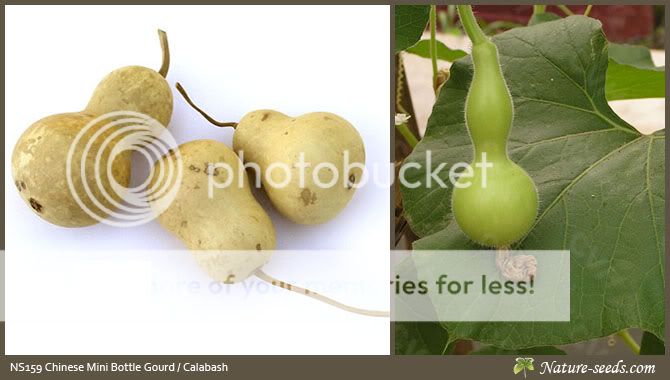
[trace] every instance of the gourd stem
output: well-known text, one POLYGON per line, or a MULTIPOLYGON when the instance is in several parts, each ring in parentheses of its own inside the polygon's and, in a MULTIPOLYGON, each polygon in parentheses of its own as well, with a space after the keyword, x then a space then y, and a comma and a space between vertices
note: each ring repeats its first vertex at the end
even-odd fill
POLYGON ((575 14, 565 5, 557 5, 557 7, 563 11, 567 16, 571 16, 575 14))
POLYGON ((593 4, 589 4, 585 10, 583 15, 586 17, 588 17, 593 7, 593 4))
POLYGON ((617 333, 617 334, 624 342, 635 354, 639 355, 640 353, 640 346, 635 341, 627 330, 622 330, 617 333))
POLYGON ((233 122, 220 122, 216 120, 210 116, 196 105, 194 103, 190 98, 185 90, 179 82, 175 84, 178 91, 189 105, 195 110, 199 113, 208 121, 212 124, 219 127, 229 127, 236 128, 239 123, 233 122))
POLYGON ((160 42, 162 51, 162 63, 158 73, 165 78, 167 75, 169 68, 170 60, 170 56, 167 35, 164 31, 159 29, 158 32, 160 42))
POLYGON ((432 66, 433 76, 433 88, 435 92, 437 92, 438 84, 438 77, 437 54, 436 27, 436 6, 431 4, 430 9, 430 53, 432 66))
POLYGON ((255 272, 256 276, 262 280, 272 285, 310 297, 330 305, 341 309, 350 312, 362 315, 376 317, 389 317, 391 313, 384 311, 379 311, 362 309, 346 305, 317 293, 301 287, 290 284, 289 283, 277 280, 260 269, 255 272))
POLYGON ((488 39, 482 30, 479 26, 473 13, 471 5, 458 5, 457 7, 461 23, 471 41, 472 41, 473 45, 477 45, 488 41, 488 39))
POLYGON ((533 14, 538 14, 545 13, 546 9, 546 5, 533 5, 533 14))

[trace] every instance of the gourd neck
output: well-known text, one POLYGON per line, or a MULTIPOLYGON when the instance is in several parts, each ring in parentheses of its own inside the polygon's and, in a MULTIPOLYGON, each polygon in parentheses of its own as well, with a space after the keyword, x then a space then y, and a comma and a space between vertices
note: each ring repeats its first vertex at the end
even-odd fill
POLYGON ((497 142, 485 142, 474 144, 474 162, 482 162, 485 156, 486 161, 491 162, 501 162, 509 159, 507 153, 506 144, 501 144, 497 142))
POLYGON ((457 7, 461 23, 467 34, 474 46, 478 45, 485 42, 489 41, 488 37, 487 37, 479 26, 472 10, 472 6, 468 5, 458 5, 457 7))
POLYGON ((503 80, 502 74, 500 67, 497 46, 492 42, 488 40, 480 44, 472 47, 472 56, 473 64, 475 67, 475 75, 479 74, 490 78, 487 79, 503 80))

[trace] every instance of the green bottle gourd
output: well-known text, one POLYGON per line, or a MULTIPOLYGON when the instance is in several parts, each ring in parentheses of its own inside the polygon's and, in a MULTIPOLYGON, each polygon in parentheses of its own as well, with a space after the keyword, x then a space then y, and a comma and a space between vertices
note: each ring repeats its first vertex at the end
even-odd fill
POLYGON ((500 67, 497 48, 483 33, 477 24, 470 6, 458 6, 461 21, 473 44, 472 55, 474 74, 466 100, 465 111, 465 120, 473 144, 475 157, 471 164, 473 176, 461 176, 455 185, 452 196, 452 212, 459 227, 470 239, 484 246, 500 248, 506 248, 526 235, 534 223, 538 208, 537 190, 530 176, 507 156, 507 140, 513 120, 513 104, 500 67))

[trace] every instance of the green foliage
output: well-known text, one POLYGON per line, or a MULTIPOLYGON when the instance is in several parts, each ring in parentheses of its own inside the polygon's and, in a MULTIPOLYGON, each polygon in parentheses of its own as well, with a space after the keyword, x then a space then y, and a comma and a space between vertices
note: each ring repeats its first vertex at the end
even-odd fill
POLYGON ((476 351, 471 353, 471 355, 526 355, 530 356, 541 355, 566 355, 565 351, 552 346, 541 346, 528 348, 524 349, 510 350, 501 349, 497 347, 493 346, 486 346, 476 351))
MULTIPOLYGON (((511 30, 492 38, 498 47, 503 72, 515 105, 515 114, 509 142, 510 158, 528 171, 538 187, 540 202, 539 215, 529 235, 514 247, 520 249, 569 249, 571 253, 571 323, 511 323, 445 323, 450 342, 460 339, 478 340, 508 350, 545 345, 567 344, 609 335, 626 328, 639 327, 659 337, 664 336, 664 152, 665 134, 642 135, 614 113, 608 105, 604 88, 609 59, 606 40, 598 21, 580 15, 559 20, 511 30)), ((443 163, 450 165, 438 175, 448 184, 448 167, 455 163, 472 161, 472 148, 463 117, 464 104, 472 73, 470 56, 453 63, 450 79, 441 91, 429 120, 425 136, 405 162, 424 164, 427 150, 432 151, 432 169, 443 163)), ((451 188, 401 187, 406 217, 414 232, 423 238, 415 242, 414 249, 478 249, 453 222, 450 208, 451 188)), ((406 180, 425 182, 426 170, 406 171, 406 180)))
MULTIPOLYGON (((437 45, 437 59, 452 62, 463 57, 467 55, 467 53, 461 50, 457 49, 453 50, 448 47, 443 43, 439 41, 436 41, 437 45)), ((430 40, 422 40, 417 43, 411 47, 407 48, 405 51, 412 54, 417 55, 421 57, 430 59, 430 40)))
POLYGON ((606 89, 606 99, 613 100, 665 97, 665 68, 655 66, 652 60, 650 52, 646 47, 626 45, 611 43, 609 45, 609 63, 607 72, 606 89))
POLYGON ((406 49, 417 43, 425 29, 428 22, 430 7, 429 5, 395 5, 395 52, 397 53, 406 49))
MULTIPOLYGON (((635 46, 609 43, 609 60, 605 86, 607 101, 617 100, 647 98, 665 97, 665 67, 656 67, 653 63, 649 49, 643 46, 635 46)), ((559 20, 560 16, 547 12, 533 15, 529 21, 529 26, 551 21, 559 20)))
POLYGON ((447 331, 437 322, 395 322, 395 354, 400 355, 440 355, 445 353, 449 349, 445 346, 448 341, 447 331))

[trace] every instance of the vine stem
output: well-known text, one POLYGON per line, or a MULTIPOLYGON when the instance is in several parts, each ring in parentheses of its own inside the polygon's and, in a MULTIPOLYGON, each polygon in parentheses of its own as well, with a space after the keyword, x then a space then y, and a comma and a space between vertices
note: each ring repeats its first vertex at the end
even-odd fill
POLYGON ((438 82, 437 50, 436 31, 436 5, 431 5, 430 8, 429 20, 430 28, 430 53, 432 66, 433 78, 433 88, 436 93, 437 92, 438 82))
POLYGON ((411 131, 409 128, 407 123, 403 123, 399 124, 396 124, 396 128, 413 150, 415 148, 418 143, 418 139, 416 137, 411 131))
MULTIPOLYGON (((410 114, 406 110, 402 105, 403 77, 404 79, 404 67, 402 57, 397 60, 398 64, 396 83, 396 112, 401 113, 408 115, 410 114)), ((413 149, 418 142, 417 138, 408 127, 405 122, 404 129, 396 124, 396 128, 401 135, 405 140, 413 149)))
POLYGON ((391 312, 362 309, 343 304, 337 301, 307 289, 282 281, 277 280, 259 268, 255 273, 256 277, 274 286, 301 294, 349 312, 367 316, 378 317, 389 317, 391 312))
POLYGON ((583 15, 586 17, 588 17, 593 7, 593 4, 589 4, 585 10, 583 15))
POLYGON ((404 67, 402 57, 399 57, 398 62, 398 66, 396 80, 396 113, 403 113, 408 115, 410 114, 406 110, 402 105, 402 90, 403 92, 404 67))
POLYGON ((575 14, 565 5, 557 5, 557 7, 563 11, 567 16, 571 16, 575 14))
POLYGON ((200 108, 191 100, 186 91, 178 81, 176 87, 178 91, 189 105, 195 110, 199 113, 208 121, 212 124, 219 127, 229 127, 236 128, 239 123, 233 122, 220 122, 208 115, 205 111, 200 108))
POLYGON ((471 5, 457 5, 459 16, 463 27, 471 41, 472 41, 473 45, 477 45, 486 41, 488 41, 488 39, 481 28, 479 26, 473 13, 471 5))
POLYGON ((635 354, 639 355, 640 353, 640 347, 627 330, 622 330, 617 333, 617 334, 623 341, 635 354))
POLYGON ((158 73, 165 78, 168 72, 170 63, 170 55, 167 37, 167 35, 165 31, 159 29, 158 32, 162 53, 162 63, 158 73))

